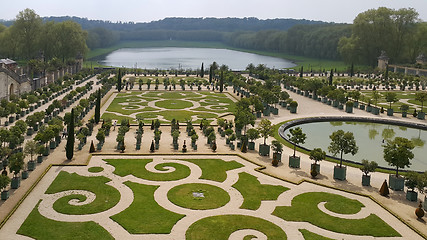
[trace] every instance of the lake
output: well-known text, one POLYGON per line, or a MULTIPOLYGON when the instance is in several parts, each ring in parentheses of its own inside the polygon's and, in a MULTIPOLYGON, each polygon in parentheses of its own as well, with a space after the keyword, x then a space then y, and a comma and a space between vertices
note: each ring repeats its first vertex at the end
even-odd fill
MULTIPOLYGON (((376 161, 382 167, 396 169, 386 162, 383 158, 383 146, 387 140, 391 140, 397 137, 403 137, 409 139, 414 143, 415 147, 412 151, 415 157, 411 160, 412 165, 408 169, 418 171, 427 171, 427 146, 425 143, 427 136, 427 132, 423 130, 400 126, 376 123, 362 122, 320 122, 306 123, 295 126, 300 127, 307 137, 305 143, 300 145, 309 149, 321 148, 329 155, 333 155, 328 151, 328 147, 331 141, 329 137, 334 131, 341 130, 348 131, 353 133, 359 150, 356 155, 344 154, 342 158, 356 162, 361 162, 362 158, 371 161, 376 161)), ((285 130, 285 135, 289 134, 289 129, 285 130)))
POLYGON ((165 47, 159 48, 122 48, 111 53, 106 56, 105 60, 99 62, 106 66, 148 69, 199 69, 203 61, 205 69, 208 69, 210 64, 215 61, 220 65, 224 64, 233 70, 242 70, 246 69, 247 65, 251 63, 255 65, 264 64, 268 67, 278 69, 294 67, 296 65, 288 60, 279 58, 243 52, 225 49, 203 48, 187 48, 165 47))

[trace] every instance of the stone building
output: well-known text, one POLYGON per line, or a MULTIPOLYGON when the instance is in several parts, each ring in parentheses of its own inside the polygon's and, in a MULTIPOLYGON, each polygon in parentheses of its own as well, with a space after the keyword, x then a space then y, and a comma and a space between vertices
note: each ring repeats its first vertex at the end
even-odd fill
POLYGON ((387 56, 385 51, 381 51, 381 55, 378 58, 378 69, 383 70, 385 70, 386 69, 388 65, 389 57, 387 56))
POLYGON ((28 92, 32 90, 32 85, 30 80, 24 75, 20 74, 20 72, 15 61, 8 59, 0 59, 0 99, 5 99, 3 98, 9 99, 11 95, 20 95, 21 93, 28 92))

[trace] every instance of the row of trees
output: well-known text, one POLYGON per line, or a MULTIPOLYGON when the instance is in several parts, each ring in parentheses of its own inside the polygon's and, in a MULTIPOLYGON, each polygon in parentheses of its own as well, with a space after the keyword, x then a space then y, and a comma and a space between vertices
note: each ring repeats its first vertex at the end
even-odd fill
POLYGON ((29 9, 25 9, 18 14, 14 23, 10 27, 0 26, 0 56, 16 59, 30 60, 36 58, 42 50, 46 61, 55 58, 61 59, 63 63, 70 58, 75 58, 79 53, 84 54, 87 50, 86 42, 87 32, 82 30, 81 26, 75 22, 67 21, 59 23, 51 22, 43 22, 39 15, 36 14, 34 10, 29 9))

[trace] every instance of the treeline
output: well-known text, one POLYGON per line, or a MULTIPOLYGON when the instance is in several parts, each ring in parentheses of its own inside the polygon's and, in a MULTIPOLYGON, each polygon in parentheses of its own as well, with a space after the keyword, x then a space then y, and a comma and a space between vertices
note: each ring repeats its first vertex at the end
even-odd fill
POLYGON ((45 60, 58 59, 64 62, 70 59, 74 59, 79 53, 84 55, 87 50, 86 42, 87 32, 82 30, 80 25, 71 21, 67 21, 59 23, 51 22, 43 22, 39 15, 30 9, 25 9, 18 14, 13 24, 8 27, 0 24, 0 57, 24 60, 29 60, 37 58, 43 53, 45 60))
POLYGON ((340 56, 337 50, 338 43, 341 37, 351 35, 351 26, 346 24, 328 24, 324 25, 297 25, 285 32, 283 31, 272 31, 274 30, 255 32, 238 32, 230 34, 226 37, 225 42, 234 47, 283 53, 324 59, 340 59, 340 56))

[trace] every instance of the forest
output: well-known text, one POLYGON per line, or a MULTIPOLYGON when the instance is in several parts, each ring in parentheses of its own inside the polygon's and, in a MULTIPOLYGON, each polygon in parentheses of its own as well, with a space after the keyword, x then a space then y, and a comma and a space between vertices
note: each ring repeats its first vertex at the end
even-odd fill
POLYGON ((162 20, 145 23, 101 21, 75 17, 37 17, 37 32, 44 36, 43 41, 37 40, 36 37, 20 36, 19 23, 22 18, 19 13, 15 21, 0 21, 0 57, 16 57, 25 59, 42 50, 48 58, 57 57, 64 59, 72 54, 69 49, 67 54, 62 42, 54 41, 65 34, 55 31, 74 31, 80 44, 77 48, 81 52, 86 52, 86 45, 89 49, 106 48, 113 46, 122 41, 164 41, 168 40, 208 42, 220 42, 231 47, 252 50, 256 50, 328 60, 341 60, 347 62, 375 67, 379 55, 384 49, 390 58, 390 63, 413 64, 417 56, 421 53, 427 54, 427 23, 420 20, 416 11, 412 8, 392 9, 382 7, 360 13, 354 20, 352 24, 329 23, 317 21, 290 19, 274 19, 262 20, 255 18, 166 18, 162 20), (46 46, 55 46, 54 50, 46 46), (82 45, 81 38, 85 39, 82 45))

